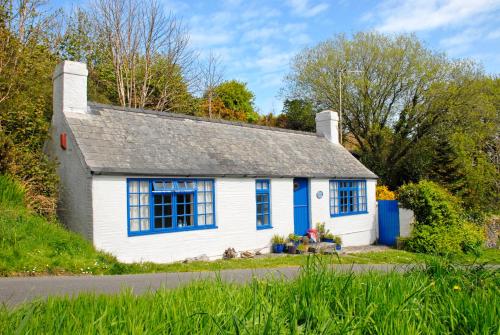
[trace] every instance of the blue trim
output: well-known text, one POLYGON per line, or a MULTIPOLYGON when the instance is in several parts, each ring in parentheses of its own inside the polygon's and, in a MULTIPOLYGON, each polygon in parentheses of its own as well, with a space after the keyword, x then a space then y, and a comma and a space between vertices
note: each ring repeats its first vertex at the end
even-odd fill
POLYGON ((127 178, 127 230, 128 236, 137 236, 164 233, 169 233, 195 230, 216 229, 215 200, 215 179, 171 178, 127 178), (154 228, 155 218, 166 218, 165 213, 162 211, 162 216, 156 216, 154 199, 155 195, 164 195, 171 194, 171 214, 167 216, 171 218, 172 228, 154 228), (183 218, 188 216, 192 216, 192 226, 178 227, 177 204, 177 195, 186 195, 191 193, 193 198, 190 203, 193 207, 193 213, 189 215, 182 215, 183 218), (204 223, 207 223, 206 219, 208 215, 212 215, 212 224, 198 225, 198 183, 203 181, 206 188, 206 181, 211 183, 211 191, 201 190, 205 193, 204 202, 205 206, 204 223), (149 213, 149 217, 141 217, 141 208, 146 206, 141 203, 141 195, 143 196, 147 194, 149 213), (154 190, 153 182, 172 182, 172 188, 163 188, 159 190, 154 190), (139 227, 139 231, 131 231, 131 220, 137 220, 139 227), (178 185, 183 182, 193 182, 193 188, 183 188, 178 185), (142 230, 141 220, 149 220, 149 229, 142 230), (131 218, 131 208, 138 208, 138 218, 131 218), (138 200, 137 204, 131 205, 130 200, 133 194, 137 194, 138 200), (137 182, 137 192, 130 192, 131 182, 137 182), (141 192, 141 183, 148 182, 148 191, 141 192), (212 208, 211 213, 206 213, 206 204, 211 204, 212 208), (212 196, 211 202, 207 202, 206 196, 209 192, 212 196))
POLYGON ((256 226, 257 230, 272 229, 271 214, 271 189, 270 191, 271 184, 269 179, 256 179, 255 183, 256 191, 256 226), (257 202, 257 195, 267 195, 267 202, 257 202), (267 204, 268 211, 260 213, 258 209, 258 205, 263 205, 267 204), (264 225, 258 225, 259 217, 263 218, 267 217, 268 224, 264 225), (259 183, 261 186, 259 189, 259 183), (266 188, 263 186, 266 185, 266 188))
POLYGON ((367 206, 368 206, 367 199, 367 191, 366 180, 329 180, 329 197, 330 217, 338 217, 354 215, 366 214, 368 213, 367 206), (350 209, 352 204, 351 201, 351 197, 354 198, 351 192, 355 192, 357 210, 351 211, 350 209), (332 204, 332 184, 336 183, 336 194, 334 199, 335 203, 332 204), (345 186, 341 187, 341 183, 349 183, 349 186, 345 186), (346 207, 347 211, 341 212, 342 207, 346 207), (347 202, 345 204, 341 204, 341 199, 343 199, 347 202), (341 196, 341 192, 347 192, 347 195, 341 196), (364 191, 364 197, 360 194, 363 189, 364 191), (352 186, 354 182, 356 186, 352 186), (334 213, 337 209, 338 213, 334 213))

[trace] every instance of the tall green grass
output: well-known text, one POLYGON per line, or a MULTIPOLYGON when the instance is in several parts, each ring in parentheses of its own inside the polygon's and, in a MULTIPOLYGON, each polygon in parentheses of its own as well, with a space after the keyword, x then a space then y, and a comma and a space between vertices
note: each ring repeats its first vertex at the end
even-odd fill
POLYGON ((45 218, 29 211, 24 205, 24 191, 21 185, 8 176, 0 175, 0 276, 15 275, 21 275, 75 273, 81 274, 100 273, 113 273, 123 271, 115 258, 95 250, 91 244, 79 235, 68 231, 55 221, 49 221, 45 218))
POLYGON ((75 299, 63 298, 53 298, 28 304, 16 310, 0 309, 0 328, 7 334, 15 333, 26 334, 130 334, 496 334, 500 331, 498 317, 500 312, 499 275, 497 271, 477 267, 468 270, 435 264, 407 273, 371 273, 365 274, 339 273, 311 258, 309 263, 295 281, 275 280, 254 280, 248 285, 227 284, 220 280, 199 282, 174 290, 163 290, 138 296, 129 291, 115 296, 109 296, 84 294, 75 299))
POLYGON ((16 207, 24 207, 24 200, 25 192, 22 186, 11 178, 10 176, 0 175, 0 204, 5 206, 16 207))

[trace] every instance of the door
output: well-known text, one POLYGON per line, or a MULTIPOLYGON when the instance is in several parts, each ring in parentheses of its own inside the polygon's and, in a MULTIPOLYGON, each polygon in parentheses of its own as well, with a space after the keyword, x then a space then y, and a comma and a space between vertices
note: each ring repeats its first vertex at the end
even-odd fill
POLYGON ((308 178, 295 178, 293 182, 294 186, 294 234, 304 236, 309 228, 309 202, 308 195, 309 197, 308 186, 308 178))
POLYGON ((382 244, 391 246, 396 244, 396 240, 400 233, 399 208, 397 200, 378 200, 378 211, 379 233, 379 243, 382 244))

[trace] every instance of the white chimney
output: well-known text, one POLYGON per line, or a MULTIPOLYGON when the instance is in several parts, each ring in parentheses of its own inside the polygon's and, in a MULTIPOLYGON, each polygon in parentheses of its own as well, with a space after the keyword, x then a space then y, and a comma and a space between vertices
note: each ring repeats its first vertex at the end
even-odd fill
POLYGON ((330 110, 326 110, 316 114, 315 120, 316 122, 316 133, 325 137, 331 142, 335 144, 339 144, 339 131, 338 124, 339 120, 338 113, 330 110))
POLYGON ((68 61, 63 61, 56 66, 53 76, 53 103, 54 113, 63 113, 65 114, 69 112, 76 113, 86 113, 87 109, 87 79, 88 73, 86 64, 78 62, 68 61))

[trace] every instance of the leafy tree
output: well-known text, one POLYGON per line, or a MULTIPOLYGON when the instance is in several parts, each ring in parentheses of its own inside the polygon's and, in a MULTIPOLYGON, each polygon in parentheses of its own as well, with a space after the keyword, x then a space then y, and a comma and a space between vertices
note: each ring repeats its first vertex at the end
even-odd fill
POLYGON ((1 172, 13 175, 26 186, 29 204, 40 213, 49 215, 54 214, 57 186, 57 179, 53 163, 49 162, 42 149, 47 138, 52 111, 52 72, 59 59, 54 55, 52 46, 56 43, 53 32, 56 28, 53 14, 44 14, 40 1, 25 1, 21 2, 5 1, 0 6, 0 65, 0 84, 1 88, 0 107, 0 140, 1 172))
POLYGON ((286 118, 286 122, 285 127, 291 129, 315 132, 315 116, 316 112, 313 107, 313 104, 309 101, 295 99, 293 100, 285 100, 283 108, 283 114, 286 118))
POLYGON ((485 77, 480 67, 471 61, 452 61, 444 55, 428 50, 414 35, 402 35, 390 36, 372 32, 355 34, 351 39, 341 35, 298 53, 292 64, 292 69, 286 80, 285 94, 290 99, 299 99, 311 101, 322 109, 340 110, 339 80, 342 75, 343 117, 343 138, 352 139, 351 148, 361 161, 381 177, 381 181, 393 189, 408 181, 417 181, 423 178, 432 178, 446 186, 455 194, 463 198, 468 206, 495 210, 499 204, 498 131, 499 127, 498 80, 485 77))
POLYGON ((240 113, 244 114, 248 122, 256 122, 259 117, 258 113, 255 111, 253 103, 254 99, 254 95, 247 87, 245 83, 234 80, 224 82, 214 89, 215 94, 223 103, 226 108, 232 111, 236 114, 240 113))

